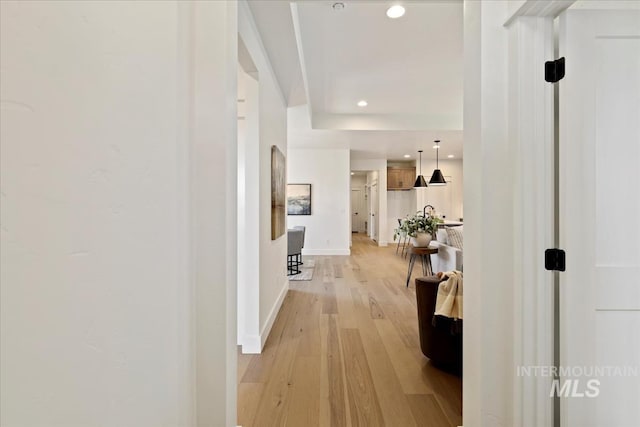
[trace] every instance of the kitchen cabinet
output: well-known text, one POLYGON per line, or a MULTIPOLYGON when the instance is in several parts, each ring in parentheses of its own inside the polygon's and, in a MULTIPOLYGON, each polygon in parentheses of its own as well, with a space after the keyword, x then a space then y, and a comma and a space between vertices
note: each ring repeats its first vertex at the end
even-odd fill
POLYGON ((387 190, 408 190, 412 189, 416 178, 416 171, 415 167, 397 168, 399 167, 387 167, 387 190))

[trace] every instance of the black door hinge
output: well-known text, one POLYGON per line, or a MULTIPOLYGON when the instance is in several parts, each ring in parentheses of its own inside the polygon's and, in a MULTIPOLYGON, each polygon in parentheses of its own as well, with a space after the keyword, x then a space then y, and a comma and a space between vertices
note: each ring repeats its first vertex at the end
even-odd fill
POLYGON ((566 58, 562 57, 556 60, 545 62, 545 81, 553 83, 557 82, 562 79, 565 75, 565 59, 566 58))
POLYGON ((545 269, 551 271, 565 271, 566 263, 566 255, 564 250, 560 249, 546 249, 545 252, 545 269))

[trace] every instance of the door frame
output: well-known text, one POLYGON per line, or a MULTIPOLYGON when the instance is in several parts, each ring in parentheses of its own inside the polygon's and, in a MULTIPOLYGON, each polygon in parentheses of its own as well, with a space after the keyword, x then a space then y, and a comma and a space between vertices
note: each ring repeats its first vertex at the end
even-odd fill
POLYGON ((380 193, 379 184, 379 180, 375 179, 371 184, 370 189, 371 208, 370 212, 369 223, 371 226, 371 239, 377 242, 381 241, 380 240, 380 236, 379 213, 379 199, 380 193))
POLYGON ((522 366, 554 366, 554 274, 544 270, 544 249, 554 247, 555 201, 554 109, 552 85, 544 81, 544 62, 554 59, 554 39, 553 20, 575 1, 550 0, 545 2, 526 0, 507 2, 480 2, 466 0, 464 7, 465 52, 464 101, 464 215, 467 232, 465 236, 465 293, 470 302, 464 306, 465 329, 464 340, 463 422, 465 426, 482 425, 503 425, 534 426, 554 424, 554 402, 549 397, 550 377, 520 375, 516 368, 522 366))
MULTIPOLYGON (((544 250, 558 246, 557 197, 558 192, 557 149, 557 125, 558 115, 553 93, 559 83, 547 83, 544 78, 544 62, 556 59, 555 44, 558 36, 554 32, 554 19, 575 1, 554 0, 546 2, 527 0, 504 22, 509 34, 509 75, 511 79, 508 89, 509 117, 509 139, 516 143, 511 158, 514 163, 514 269, 514 363, 516 367, 555 366, 559 364, 559 346, 557 340, 558 300, 557 295, 558 273, 544 270, 544 250)), ((514 374, 514 422, 521 426, 550 425, 560 426, 560 401, 549 397, 553 377, 540 375, 526 376, 523 369, 514 374)))
MULTIPOLYGON (((554 86, 544 80, 544 62, 554 59, 554 44, 553 21, 559 8, 549 14, 545 11, 521 14, 510 18, 506 27, 509 33, 509 76, 511 80, 508 90, 509 116, 509 139, 514 142, 512 154, 514 185, 513 241, 514 245, 514 305, 513 362, 516 367, 556 366, 554 335, 555 320, 555 274, 544 270, 544 250, 555 246, 555 194, 554 115, 554 86)), ((554 425, 557 402, 548 397, 553 379, 547 376, 526 376, 521 369, 514 376, 514 421, 523 426, 554 425)))
POLYGON ((360 198, 358 205, 358 209, 359 213, 357 224, 357 233, 361 233, 364 228, 364 221, 366 221, 362 219, 362 210, 366 210, 365 187, 352 187, 351 190, 351 232, 354 233, 354 208, 353 204, 354 200, 354 191, 359 192, 360 198))

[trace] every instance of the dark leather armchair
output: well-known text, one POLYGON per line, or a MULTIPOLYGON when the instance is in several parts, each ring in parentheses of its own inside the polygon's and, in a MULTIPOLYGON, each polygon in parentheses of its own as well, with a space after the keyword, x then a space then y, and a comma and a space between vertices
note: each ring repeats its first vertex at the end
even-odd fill
POLYGON ((456 320, 441 316, 434 316, 438 286, 442 280, 436 276, 416 278, 416 292, 419 328, 420 346, 424 355, 430 359, 435 366, 456 374, 462 374, 462 320, 456 320))

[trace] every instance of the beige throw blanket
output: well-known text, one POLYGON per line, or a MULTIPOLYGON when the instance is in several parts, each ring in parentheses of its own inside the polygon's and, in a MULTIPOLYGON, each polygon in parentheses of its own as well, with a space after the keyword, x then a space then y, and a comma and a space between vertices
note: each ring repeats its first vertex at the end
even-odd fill
POLYGON ((439 315, 456 319, 463 319, 463 273, 459 271, 451 271, 442 274, 449 278, 438 285, 438 291, 436 299, 435 315, 439 315))

